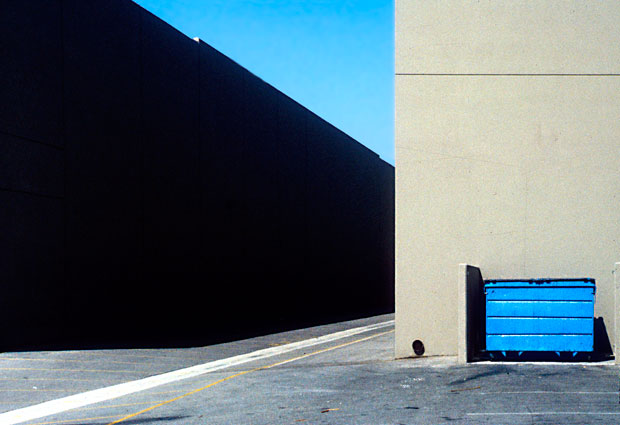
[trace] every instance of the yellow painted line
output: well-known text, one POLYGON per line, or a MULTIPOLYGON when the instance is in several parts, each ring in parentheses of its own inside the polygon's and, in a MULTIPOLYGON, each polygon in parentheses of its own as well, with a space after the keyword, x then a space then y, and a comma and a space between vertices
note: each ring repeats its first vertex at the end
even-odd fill
POLYGON ((172 399, 161 402, 135 413, 131 414, 109 423, 108 425, 114 425, 122 422, 165 405, 184 398, 202 391, 229 380, 249 373, 268 369, 295 361, 319 354, 341 348, 364 341, 394 332, 394 330, 391 330, 352 341, 335 346, 319 350, 279 362, 238 373, 219 380, 200 388, 194 390, 172 399))
MULTIPOLYGON (((84 363, 101 362, 101 360, 89 360, 67 359, 41 358, 33 358, 11 357, 0 357, 0 360, 6 360, 29 361, 54 362, 62 363, 65 362, 84 363)), ((141 365, 150 366, 150 364, 146 364, 137 362, 132 362, 114 361, 110 360, 104 362, 109 363, 120 364, 141 365)))
POLYGON ((103 416, 87 418, 75 419, 63 420, 57 421, 43 422, 33 423, 29 425, 48 425, 52 424, 73 423, 85 421, 89 421, 114 418, 119 416, 121 415, 114 415, 110 416, 103 416))
POLYGON ((28 370, 33 371, 41 371, 64 372, 82 372, 105 373, 124 373, 141 374, 145 371, 139 371, 117 370, 103 370, 81 369, 58 369, 36 368, 0 368, 0 370, 19 371, 24 371, 28 370))
MULTIPOLYGON (((144 377, 123 383, 75 394, 2 413, 0 413, 0 423, 8 425, 33 421, 48 416, 55 415, 75 409, 92 405, 174 382, 193 378, 223 369, 228 369, 244 363, 265 364, 270 357, 278 356, 285 358, 284 354, 301 350, 305 353, 311 350, 315 346, 321 345, 336 344, 338 340, 351 340, 355 335, 364 334, 370 335, 372 331, 377 332, 381 329, 390 328, 394 325, 394 320, 386 321, 336 332, 281 346, 261 349, 255 351, 163 373, 144 377)), ((222 374, 211 375, 212 381, 222 374)), ((237 370, 230 370, 227 374, 234 374, 237 370)))
MULTIPOLYGON (((153 402, 151 401, 144 401, 146 402, 141 402, 129 403, 112 405, 108 405, 93 407, 80 408, 71 410, 75 412, 79 411, 98 410, 121 407, 126 407, 139 405, 150 404, 153 402)), ((116 415, 115 417, 122 416, 120 415, 116 415)))
POLYGON ((154 395, 169 394, 173 394, 182 392, 185 390, 175 390, 173 391, 152 392, 148 394, 154 395))

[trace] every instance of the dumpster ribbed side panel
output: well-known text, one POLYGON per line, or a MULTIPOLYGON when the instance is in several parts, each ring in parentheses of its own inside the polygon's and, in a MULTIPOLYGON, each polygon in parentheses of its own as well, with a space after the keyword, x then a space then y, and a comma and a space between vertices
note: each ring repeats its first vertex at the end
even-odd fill
POLYGON ((567 334, 592 334, 592 320, 587 318, 553 318, 533 317, 529 318, 509 317, 489 317, 487 320, 487 334, 492 335, 507 335, 530 334, 550 334, 554 335, 567 334))
POLYGON ((593 350, 594 283, 588 279, 578 280, 549 280, 485 281, 486 311, 486 342, 488 351, 580 351, 585 352, 593 350))
POLYGON ((493 351, 557 351, 562 352, 566 351, 579 352, 590 352, 593 348, 591 335, 487 335, 487 349, 493 351), (494 348, 489 349, 489 345, 494 348))
POLYGON ((566 318, 575 317, 588 318, 593 316, 593 303, 581 301, 487 301, 487 317, 547 317, 566 318))

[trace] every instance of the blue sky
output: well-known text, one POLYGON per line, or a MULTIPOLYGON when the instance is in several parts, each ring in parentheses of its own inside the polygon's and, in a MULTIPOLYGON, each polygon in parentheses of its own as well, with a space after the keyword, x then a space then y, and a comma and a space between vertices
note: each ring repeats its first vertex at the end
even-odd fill
POLYGON ((133 0, 190 37, 198 37, 379 154, 386 161, 394 164, 393 135, 393 0, 133 0))

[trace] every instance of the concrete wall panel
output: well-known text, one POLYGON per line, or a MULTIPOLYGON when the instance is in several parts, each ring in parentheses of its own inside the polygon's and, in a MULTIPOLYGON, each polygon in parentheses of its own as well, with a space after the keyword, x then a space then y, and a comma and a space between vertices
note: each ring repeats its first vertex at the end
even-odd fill
MULTIPOLYGON (((164 310, 171 302, 177 305, 184 299, 195 297, 201 288, 196 273, 200 249, 200 238, 202 230, 200 187, 199 100, 199 45, 149 13, 143 10, 141 47, 142 69, 142 126, 144 153, 144 223, 145 279, 155 291, 146 295, 151 308, 164 310)), ((144 317, 144 326, 155 321, 164 332, 169 332, 184 319, 176 315, 172 317, 144 317)))
POLYGON ((249 202, 248 229, 246 240, 250 263, 264 271, 268 275, 274 276, 279 273, 279 221, 280 215, 278 205, 279 195, 279 187, 277 164, 279 144, 277 124, 278 100, 277 92, 257 77, 247 73, 245 77, 246 90, 244 120, 247 127, 245 164, 246 198, 249 202))
POLYGON ((35 143, 2 133, 0 133, 0 188, 10 190, 60 198, 64 196, 64 154, 62 149, 46 145, 35 143))
MULTIPOLYGON (((307 163, 307 223, 308 235, 306 251, 307 265, 307 285, 309 289, 312 283, 326 279, 340 279, 342 270, 337 267, 339 261, 340 241, 331 238, 329 234, 337 234, 336 216, 337 212, 332 213, 333 193, 341 188, 343 183, 336 179, 335 166, 335 146, 331 146, 331 138, 335 133, 325 126, 319 118, 310 114, 307 121, 307 136, 308 140, 307 163)), ((334 313, 334 298, 339 298, 339 287, 333 297, 318 304, 325 314, 334 313)), ((318 293, 309 291, 313 305, 321 301, 318 293)))
POLYGON ((617 115, 620 105, 618 77, 593 73, 613 72, 610 60, 616 53, 614 30, 610 27, 620 10, 615 3, 544 2, 484 3, 398 2, 397 11, 397 72, 448 73, 444 75, 396 75, 397 251, 396 356, 412 355, 411 341, 421 338, 429 354, 457 354, 457 293, 454 272, 458 263, 477 264, 486 278, 547 277, 594 277, 597 282, 596 314, 610 330, 613 314, 613 289, 610 265, 617 261, 620 216, 614 204, 620 195, 617 135, 620 131, 617 115), (520 31, 510 31, 518 21, 523 25, 520 31), (414 51, 413 63, 403 62, 414 51), (446 23, 454 21, 455 25, 448 33, 446 23), (417 38, 426 22, 425 35, 417 38), (476 75, 480 73, 501 73, 497 75, 476 75), (431 47, 437 54, 430 59, 431 47))
POLYGON ((81 338, 97 337, 101 333, 121 339, 123 333, 131 333, 132 315, 118 300, 122 298, 125 302, 139 304, 131 289, 141 286, 142 244, 142 167, 140 81, 141 70, 139 53, 140 33, 140 9, 132 3, 118 0, 108 1, 103 5, 98 1, 64 0, 65 93, 67 180, 67 248, 69 255, 67 282, 67 297, 73 302, 66 312, 69 317, 83 317, 83 329, 76 323, 74 331, 81 338), (97 291, 97 297, 90 296, 97 291), (89 297, 92 301, 84 304, 89 297))
MULTIPOLYGON (((242 287, 249 282, 258 282, 250 276, 257 268, 240 267, 240 262, 248 256, 248 246, 245 242, 248 231, 248 218, 251 207, 246 195, 246 146, 250 139, 244 101, 246 90, 245 71, 228 58, 204 43, 200 43, 200 95, 201 201, 203 216, 208 220, 203 220, 204 232, 201 243, 203 255, 202 266, 204 281, 213 295, 210 310, 215 320, 223 315, 229 315, 231 306, 220 301, 228 298, 230 287, 242 287)), ((211 326, 209 332, 218 333, 225 338, 234 337, 243 332, 245 314, 233 315, 227 326, 211 326)), ((233 309, 256 317, 260 304, 242 297, 233 309)), ((254 283, 252 291, 261 290, 254 283)), ((254 300, 258 299, 254 293, 254 300)))
POLYGON ((517 73, 540 74, 579 74, 618 73, 617 63, 620 59, 620 45, 616 42, 620 37, 620 13, 614 0, 609 0, 593 3, 574 0, 529 1, 523 0, 506 2, 500 0, 466 1, 426 0, 422 1, 396 0, 396 73, 433 74, 490 74, 517 73))
POLYGON ((0 4, 0 74, 0 131, 56 146, 62 146, 62 79, 61 0, 35 1, 6 0, 0 4))
POLYGON ((0 301, 0 318, 5 325, 11 322, 12 326, 4 326, 0 346, 3 349, 32 344, 45 344, 61 338, 65 324, 61 321, 59 307, 64 301, 63 287, 65 259, 63 228, 63 200, 38 196, 30 194, 0 191, 0 222, 3 228, 2 245, 9 249, 3 249, 0 258, 0 278, 3 283, 0 301))
POLYGON ((205 221, 202 248, 208 263, 212 263, 211 271, 214 282, 223 282, 226 278, 225 274, 220 274, 218 264, 233 265, 242 246, 242 234, 239 214, 243 207, 244 191, 243 181, 240 177, 243 169, 241 159, 243 152, 244 140, 241 134, 240 116, 243 110, 243 100, 245 85, 242 75, 242 70, 229 59, 203 42, 199 46, 200 72, 200 138, 201 200, 202 210, 212 218, 205 221))
MULTIPOLYGON (((307 157, 308 143, 306 129, 309 112, 291 99, 279 93, 277 102, 278 110, 276 115, 278 135, 277 163, 280 165, 276 168, 279 191, 277 205, 279 216, 279 248, 281 255, 279 259, 280 274, 284 293, 298 290, 297 288, 308 288, 310 283, 308 270, 312 267, 307 256, 308 230, 308 213, 307 209, 308 197, 308 168, 307 157)), ((290 304, 285 307, 291 316, 298 310, 303 308, 307 312, 308 306, 301 297, 295 304, 290 304)))

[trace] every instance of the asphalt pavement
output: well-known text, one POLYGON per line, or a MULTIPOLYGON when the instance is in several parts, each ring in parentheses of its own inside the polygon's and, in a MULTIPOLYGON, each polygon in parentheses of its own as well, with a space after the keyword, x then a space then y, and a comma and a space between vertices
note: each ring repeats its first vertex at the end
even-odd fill
POLYGON ((619 369, 611 362, 585 363, 528 363, 486 362, 458 365, 454 357, 432 357, 393 360, 393 314, 293 331, 219 345, 192 348, 0 353, 0 424, 192 424, 442 424, 620 424, 619 369))

